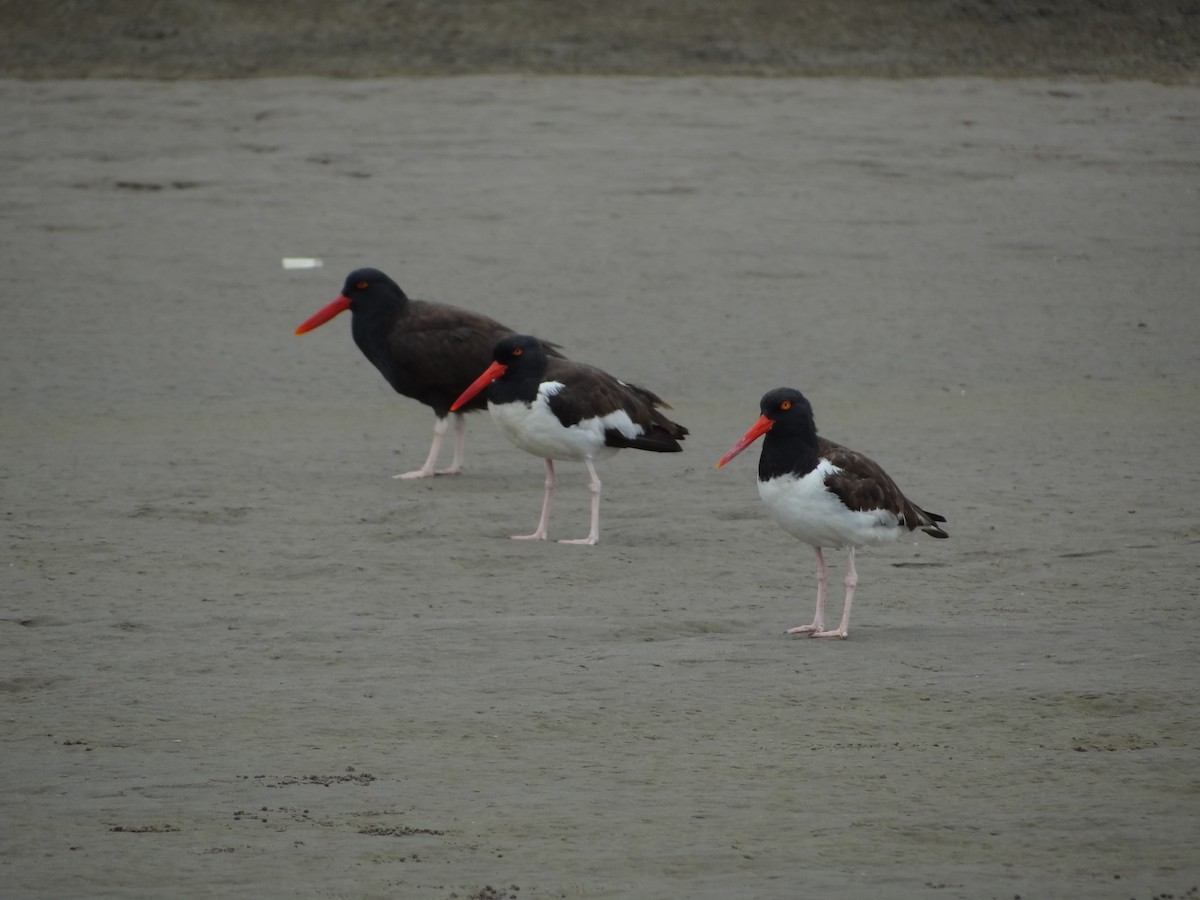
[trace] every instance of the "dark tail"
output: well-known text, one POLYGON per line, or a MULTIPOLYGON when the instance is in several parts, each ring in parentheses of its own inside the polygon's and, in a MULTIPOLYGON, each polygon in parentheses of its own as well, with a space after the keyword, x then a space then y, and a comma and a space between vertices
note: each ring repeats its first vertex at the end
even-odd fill
POLYGON ((612 447, 637 449, 658 452, 681 452, 683 448, 678 442, 688 433, 683 427, 664 419, 666 425, 671 426, 671 430, 657 425, 649 432, 634 438, 629 438, 614 429, 605 430, 605 444, 612 447))
POLYGON ((914 507, 920 515, 918 527, 925 533, 935 538, 944 539, 949 537, 948 533, 934 523, 942 523, 946 522, 946 518, 938 514, 926 511, 918 507, 914 507))

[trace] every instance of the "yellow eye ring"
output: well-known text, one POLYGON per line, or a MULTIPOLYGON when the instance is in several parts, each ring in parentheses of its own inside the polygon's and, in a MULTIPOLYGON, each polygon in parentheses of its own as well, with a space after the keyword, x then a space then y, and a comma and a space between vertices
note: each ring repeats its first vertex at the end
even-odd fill
POLYGON ((512 356, 517 357, 521 356, 523 353, 523 348, 517 348, 512 349, 512 356))
POLYGON ((785 411, 790 410, 792 406, 792 402, 789 400, 783 400, 779 405, 780 410, 785 411))

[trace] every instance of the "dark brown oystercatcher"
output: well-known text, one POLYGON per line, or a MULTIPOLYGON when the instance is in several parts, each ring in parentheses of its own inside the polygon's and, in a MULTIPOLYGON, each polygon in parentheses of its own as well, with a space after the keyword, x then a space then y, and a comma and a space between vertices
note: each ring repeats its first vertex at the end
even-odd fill
POLYGON ((563 359, 549 358, 536 338, 518 334, 499 340, 492 353, 493 362, 450 407, 454 411, 486 392, 489 411, 502 432, 520 448, 545 460, 546 474, 544 501, 539 525, 533 534, 514 536, 516 540, 545 540, 555 483, 553 460, 581 460, 587 466, 591 496, 591 524, 588 538, 559 542, 594 545, 598 542, 601 483, 594 462, 624 448, 677 453, 688 429, 667 419, 658 408, 671 408, 651 391, 620 381, 596 367, 563 359))
POLYGON ((936 539, 949 537, 936 523, 946 522, 943 516, 925 511, 909 501, 883 469, 868 457, 818 436, 810 403, 798 390, 780 387, 765 394, 760 401, 761 414, 757 422, 716 464, 720 468, 765 434, 759 465, 758 490, 773 520, 789 534, 815 547, 818 565, 818 591, 813 623, 789 629, 788 633, 845 639, 857 580, 854 559, 855 548, 895 541, 900 535, 919 528, 936 539), (849 547, 843 615, 838 629, 825 630, 824 615, 827 573, 822 547, 849 547))
MULTIPOLYGON (((419 478, 433 475, 461 473, 465 440, 465 421, 463 413, 455 411, 455 441, 451 464, 447 469, 435 470, 451 411, 451 404, 492 357, 492 348, 500 338, 513 334, 513 330, 484 315, 442 304, 408 298, 402 289, 382 271, 363 267, 348 274, 339 297, 297 327, 297 336, 313 330, 348 309, 355 343, 397 392, 431 407, 437 417, 432 444, 427 458, 420 469, 392 476, 396 478, 419 478)), ((484 397, 464 407, 464 413, 486 408, 484 397)), ((561 355, 557 345, 542 343, 547 353, 554 356, 561 355)))

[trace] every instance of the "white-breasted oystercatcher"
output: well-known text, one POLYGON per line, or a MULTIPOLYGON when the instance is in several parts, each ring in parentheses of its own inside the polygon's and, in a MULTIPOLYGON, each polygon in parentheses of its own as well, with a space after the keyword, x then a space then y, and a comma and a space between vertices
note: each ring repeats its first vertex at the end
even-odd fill
POLYGON ((513 536, 519 540, 546 540, 555 480, 553 460, 581 460, 588 470, 591 499, 591 525, 587 538, 559 542, 595 545, 599 538, 600 481, 594 462, 624 448, 677 453, 688 429, 668 419, 658 410, 671 408, 652 391, 624 382, 593 366, 547 355, 538 339, 525 335, 505 337, 494 346, 492 363, 450 407, 453 411, 485 393, 489 410, 502 433, 520 448, 545 460, 546 474, 543 508, 537 529, 531 534, 513 536))
POLYGON ((798 390, 780 387, 762 396, 759 419, 716 464, 719 469, 765 434, 758 469, 758 489, 772 519, 789 534, 815 547, 818 565, 818 589, 814 622, 787 630, 791 634, 846 638, 857 578, 854 562, 855 548, 895 541, 903 534, 919 529, 936 539, 949 536, 938 524, 946 521, 943 516, 923 510, 907 499, 887 473, 872 459, 817 435, 811 404, 798 390), (845 602, 839 628, 826 630, 824 622, 827 571, 822 548, 848 547, 845 602))

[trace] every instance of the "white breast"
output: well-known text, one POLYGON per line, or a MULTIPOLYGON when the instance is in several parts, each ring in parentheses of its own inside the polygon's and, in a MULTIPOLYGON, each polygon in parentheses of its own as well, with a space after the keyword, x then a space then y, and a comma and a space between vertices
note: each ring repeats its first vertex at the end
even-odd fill
POLYGON ((489 403, 489 411, 502 433, 518 447, 538 457, 565 460, 599 459, 617 452, 615 448, 607 447, 604 442, 605 428, 616 428, 631 436, 636 436, 641 431, 623 411, 598 418, 587 419, 565 428, 548 406, 548 399, 565 387, 561 382, 545 382, 540 385, 537 398, 529 405, 519 402, 497 405, 489 403))
POLYGON ((901 530, 896 516, 888 510, 854 511, 847 509, 838 497, 825 487, 824 481, 827 476, 840 470, 826 460, 821 460, 817 468, 805 476, 785 475, 758 483, 760 496, 773 520, 789 534, 811 545, 823 547, 861 546, 895 541, 901 530))

